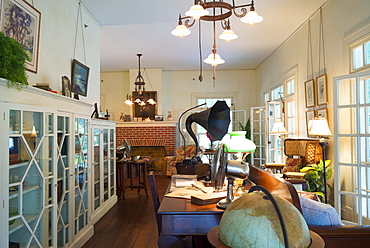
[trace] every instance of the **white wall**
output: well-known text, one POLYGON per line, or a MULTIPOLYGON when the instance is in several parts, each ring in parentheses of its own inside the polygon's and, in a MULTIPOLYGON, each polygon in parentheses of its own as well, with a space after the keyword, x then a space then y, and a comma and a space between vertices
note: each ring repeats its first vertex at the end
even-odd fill
POLYGON ((80 96, 80 101, 84 101, 90 103, 99 102, 100 94, 100 27, 92 17, 81 6, 82 22, 79 18, 78 29, 77 33, 76 31, 79 5, 77 0, 50 1, 36 0, 32 1, 28 0, 30 4, 34 3, 34 7, 41 12, 40 39, 39 48, 38 69, 37 73, 28 72, 28 81, 30 86, 38 82, 43 82, 48 83, 53 90, 62 91, 61 81, 61 77, 65 75, 71 79, 71 74, 72 60, 76 59, 90 68, 90 72, 87 97, 80 96), (83 28, 84 23, 88 25, 88 28, 83 28), (84 33, 84 40, 82 34, 82 28, 84 33))
MULTIPOLYGON (((298 72, 297 89, 298 103, 297 108, 299 115, 299 136, 306 136, 305 111, 310 110, 305 107, 305 93, 304 89, 305 81, 323 74, 327 73, 328 97, 329 104, 327 105, 329 116, 329 125, 333 131, 333 91, 332 82, 333 77, 349 73, 349 60, 348 56, 349 50, 345 49, 346 45, 345 37, 350 33, 355 32, 363 25, 369 24, 370 14, 370 0, 357 0, 353 1, 341 0, 329 0, 322 10, 324 33, 324 44, 326 73, 323 66, 324 63, 321 51, 320 69, 319 66, 319 39, 320 15, 318 11, 310 20, 311 26, 311 34, 313 57, 313 76, 311 65, 307 66, 308 36, 308 24, 306 23, 277 50, 256 69, 256 80, 258 100, 259 104, 263 104, 263 92, 264 92, 280 83, 276 81, 279 77, 292 68, 297 67, 298 72)), ((309 109, 319 109, 317 107, 309 109)))
MULTIPOLYGON (((200 83, 198 79, 199 71, 164 71, 160 68, 150 68, 141 73, 146 83, 146 90, 151 91, 157 91, 158 103, 157 109, 159 114, 163 114, 165 119, 168 111, 172 111, 173 119, 177 120, 179 113, 193 106, 197 105, 196 97, 233 97, 236 110, 247 110, 256 104, 256 96, 254 93, 256 89, 255 80, 255 72, 252 70, 217 70, 215 86, 213 86, 212 71, 203 71, 204 81, 200 83)), ((123 103, 126 98, 126 94, 130 94, 134 87, 134 80, 137 75, 137 69, 130 69, 129 72, 102 72, 101 77, 102 81, 101 86, 102 111, 108 108, 115 118, 111 120, 119 120, 120 113, 132 114, 131 109, 123 103)))

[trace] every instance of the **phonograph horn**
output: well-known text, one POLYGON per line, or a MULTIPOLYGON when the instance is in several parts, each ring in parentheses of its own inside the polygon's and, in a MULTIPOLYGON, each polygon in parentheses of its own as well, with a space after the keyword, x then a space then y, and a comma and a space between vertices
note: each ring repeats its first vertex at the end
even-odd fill
POLYGON ((196 137, 191 127, 192 123, 194 122, 200 125, 206 129, 212 141, 221 140, 227 133, 230 122, 230 109, 227 105, 225 101, 217 101, 212 107, 204 111, 198 113, 194 113, 188 116, 186 120, 186 129, 187 131, 194 141, 196 145, 196 151, 198 154, 198 147, 199 145, 196 137))

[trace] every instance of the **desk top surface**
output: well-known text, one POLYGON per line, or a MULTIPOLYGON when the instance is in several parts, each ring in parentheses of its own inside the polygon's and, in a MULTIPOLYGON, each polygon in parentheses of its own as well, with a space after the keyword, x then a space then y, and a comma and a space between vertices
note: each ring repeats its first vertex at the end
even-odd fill
POLYGON ((133 160, 129 160, 117 161, 117 163, 121 163, 128 164, 128 163, 135 164, 139 164, 151 162, 157 161, 160 159, 158 158, 149 158, 151 159, 147 159, 133 160))
POLYGON ((158 214, 162 215, 177 214, 189 215, 194 214, 200 215, 207 214, 218 215, 222 215, 224 211, 224 210, 217 208, 216 204, 212 204, 200 206, 191 203, 191 200, 187 199, 168 197, 164 197, 160 205, 158 212, 158 214))

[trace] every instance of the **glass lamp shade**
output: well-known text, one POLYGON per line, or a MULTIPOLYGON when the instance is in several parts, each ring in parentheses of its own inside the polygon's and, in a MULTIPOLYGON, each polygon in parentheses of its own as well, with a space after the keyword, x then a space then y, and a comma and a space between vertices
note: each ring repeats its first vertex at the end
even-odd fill
POLYGON ((219 38, 223 40, 230 41, 235 39, 238 38, 238 34, 237 36, 231 29, 226 29, 226 31, 225 29, 221 35, 219 35, 219 38))
POLYGON ((136 98, 134 102, 136 103, 140 103, 141 101, 141 99, 137 98, 137 100, 136 98))
POLYGON ((186 36, 192 33, 191 32, 185 25, 178 25, 175 29, 171 31, 171 34, 178 37, 182 37, 181 38, 186 36))
POLYGON ((258 13, 254 11, 249 11, 245 16, 241 18, 241 21, 244 23, 248 23, 246 24, 252 25, 256 23, 259 23, 263 21, 263 17, 258 15, 258 13))
POLYGON ((185 14, 185 15, 190 16, 196 20, 200 19, 200 17, 204 16, 209 14, 209 11, 205 10, 201 5, 193 5, 185 14))
POLYGON ((326 119, 321 117, 317 117, 319 118, 315 118, 312 122, 312 126, 310 130, 309 131, 309 135, 315 136, 326 137, 331 136, 332 134, 328 125, 328 123, 326 119))
POLYGON ((226 136, 222 139, 222 143, 224 143, 226 147, 228 152, 250 152, 255 151, 256 147, 256 145, 250 140, 245 138, 246 132, 247 131, 236 131, 230 133, 230 136, 226 136))
POLYGON ((139 102, 141 103, 137 103, 141 106, 145 106, 147 104, 143 101, 139 102))
POLYGON ((283 122, 279 120, 280 121, 275 121, 272 129, 270 133, 271 134, 288 134, 288 132, 284 126, 283 122))
POLYGON ((213 66, 218 66, 216 65, 221 64, 225 63, 225 59, 224 61, 217 53, 212 53, 205 59, 204 60, 205 63, 210 64, 213 66))
POLYGON ((131 106, 132 104, 133 106, 133 102, 129 99, 126 99, 124 103, 127 105, 131 106))
POLYGON ((155 105, 157 103, 151 98, 147 100, 148 103, 152 105, 155 105))

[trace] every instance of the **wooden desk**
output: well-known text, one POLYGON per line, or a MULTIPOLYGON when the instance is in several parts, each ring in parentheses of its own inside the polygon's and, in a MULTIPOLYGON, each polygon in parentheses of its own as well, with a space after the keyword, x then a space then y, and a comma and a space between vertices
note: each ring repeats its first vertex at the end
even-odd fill
POLYGON ((160 159, 152 158, 150 159, 145 159, 133 161, 134 160, 120 161, 116 161, 117 167, 117 194, 120 198, 121 194, 125 200, 126 198, 125 191, 126 193, 126 188, 134 189, 138 189, 138 193, 140 193, 140 189, 144 189, 147 197, 148 197, 147 182, 147 164, 156 161, 160 159), (138 178, 138 184, 133 185, 134 170, 136 170, 136 174, 138 178), (126 178, 130 178, 130 185, 125 185, 126 178))

